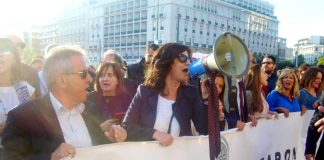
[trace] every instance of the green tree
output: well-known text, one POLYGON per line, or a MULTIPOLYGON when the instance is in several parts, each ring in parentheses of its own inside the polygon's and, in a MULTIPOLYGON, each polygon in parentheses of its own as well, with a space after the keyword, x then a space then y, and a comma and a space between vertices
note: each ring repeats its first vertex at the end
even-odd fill
POLYGON ((324 57, 320 57, 317 62, 317 65, 324 65, 324 57))
POLYGON ((278 62, 276 68, 277 66, 278 71, 279 70, 283 69, 287 67, 292 67, 293 65, 294 64, 290 61, 286 60, 284 61, 278 62))
POLYGON ((32 58, 33 58, 38 55, 39 55, 38 51, 29 45, 27 45, 24 51, 24 54, 23 61, 28 64, 31 62, 32 58))
POLYGON ((256 64, 261 64, 262 61, 264 56, 260 55, 254 54, 254 60, 256 64))
MULTIPOLYGON (((303 55, 301 54, 299 54, 298 57, 298 67, 305 62, 305 59, 303 55)), ((296 62, 296 59, 293 61, 296 62)))

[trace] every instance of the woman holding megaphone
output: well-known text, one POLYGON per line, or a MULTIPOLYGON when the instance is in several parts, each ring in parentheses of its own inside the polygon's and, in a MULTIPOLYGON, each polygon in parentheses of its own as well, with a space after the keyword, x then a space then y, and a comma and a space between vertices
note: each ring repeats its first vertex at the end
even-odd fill
MULTIPOLYGON (((134 98, 126 114, 123 124, 125 125, 128 135, 128 140, 157 140, 161 145, 166 146, 172 144, 174 137, 183 136, 192 136, 191 120, 200 134, 208 134, 207 109, 204 105, 199 97, 195 88, 186 84, 189 79, 188 68, 191 58, 191 50, 186 46, 175 43, 169 43, 164 45, 156 52, 150 65, 145 78, 144 84, 140 85, 134 98)), ((204 99, 208 97, 208 93, 203 95, 204 99)), ((205 84, 202 84, 202 87, 206 88, 205 84)))

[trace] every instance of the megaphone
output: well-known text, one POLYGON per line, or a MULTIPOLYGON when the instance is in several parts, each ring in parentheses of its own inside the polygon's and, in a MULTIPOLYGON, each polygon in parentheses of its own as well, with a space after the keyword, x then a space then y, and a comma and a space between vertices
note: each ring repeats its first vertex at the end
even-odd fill
POLYGON ((237 36, 228 32, 220 36, 215 43, 213 49, 213 53, 204 58, 199 59, 191 63, 189 67, 189 75, 194 78, 206 73, 210 73, 220 71, 228 76, 236 77, 240 77, 244 75, 247 71, 249 66, 249 55, 248 50, 246 46, 242 40, 237 36))

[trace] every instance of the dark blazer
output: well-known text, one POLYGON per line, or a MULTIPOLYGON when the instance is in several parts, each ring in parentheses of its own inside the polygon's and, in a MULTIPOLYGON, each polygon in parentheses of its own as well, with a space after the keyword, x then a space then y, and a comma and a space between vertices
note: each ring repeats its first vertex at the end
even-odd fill
POLYGON ((133 64, 128 66, 127 70, 128 78, 133 80, 137 81, 138 84, 140 84, 144 82, 144 70, 145 62, 145 58, 142 58, 140 62, 138 63, 133 64))
POLYGON ((29 84, 35 88, 35 92, 34 92, 36 97, 40 97, 41 96, 40 89, 40 84, 38 76, 38 72, 35 69, 28 65, 24 63, 21 63, 20 72, 22 79, 22 80, 26 80, 29 84))
MULTIPOLYGON (((315 155, 317 144, 318 141, 322 133, 317 132, 318 127, 315 127, 314 124, 319 120, 323 118, 324 118, 324 113, 321 112, 317 109, 316 108, 313 116, 311 120, 308 128, 307 133, 306 141, 305 150, 304 154, 307 155, 307 154, 311 154, 315 155)), ((323 160, 324 158, 324 137, 322 137, 315 157, 315 160, 323 160)), ((319 104, 323 106, 324 104, 324 94, 322 94, 320 98, 319 104)))
MULTIPOLYGON (((54 152, 64 140, 63 134, 59 124, 59 122, 54 109, 52 105, 48 94, 43 97, 21 105, 10 111, 2 137, 2 144, 4 147, 4 159, 9 160, 45 160, 50 159, 52 152, 54 152)), ((100 128, 99 125, 98 115, 86 106, 82 114, 84 120, 88 129, 93 145, 107 143, 107 140, 100 128)))
MULTIPOLYGON (((155 123, 157 110, 157 103, 158 99, 159 91, 155 89, 149 88, 143 85, 140 85, 134 98, 128 110, 124 119, 123 123, 126 128, 128 135, 128 140, 153 140, 152 136, 155 131, 153 128, 155 123)), ((197 131, 201 134, 208 135, 208 125, 207 106, 204 105, 199 97, 195 88, 191 86, 183 86, 181 85, 178 90, 176 100, 172 107, 173 112, 180 125, 180 136, 192 136, 191 123, 191 119, 195 126, 197 131)))

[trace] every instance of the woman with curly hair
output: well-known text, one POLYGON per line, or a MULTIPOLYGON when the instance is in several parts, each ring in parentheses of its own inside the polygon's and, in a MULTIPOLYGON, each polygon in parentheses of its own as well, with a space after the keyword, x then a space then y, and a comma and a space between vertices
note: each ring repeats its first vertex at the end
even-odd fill
POLYGON ((320 97, 322 88, 323 74, 322 70, 318 68, 312 67, 305 72, 303 77, 302 77, 300 85, 302 89, 300 91, 300 96, 299 100, 300 106, 307 108, 309 110, 313 109, 318 107, 318 101, 320 97))
MULTIPOLYGON (((157 140, 162 146, 167 146, 173 143, 173 137, 184 136, 192 136, 191 123, 192 120, 197 131, 201 134, 208 134, 207 119, 207 108, 201 101, 195 88, 186 84, 189 79, 188 68, 191 58, 191 50, 186 46, 175 43, 169 43, 162 46, 157 52, 150 65, 145 78, 144 84, 140 85, 134 98, 126 114, 123 124, 125 125, 128 135, 128 140, 157 140)), ((203 94, 203 98, 207 98, 209 95, 203 94)), ((202 87, 207 88, 203 83, 202 87)))
POLYGON ((266 99, 269 105, 269 107, 271 111, 275 111, 279 113, 284 113, 284 116, 287 117, 289 116, 289 112, 297 112, 301 111, 297 98, 299 97, 299 88, 298 79, 293 70, 288 68, 282 70, 277 80, 275 90, 274 90, 268 95, 266 99))

